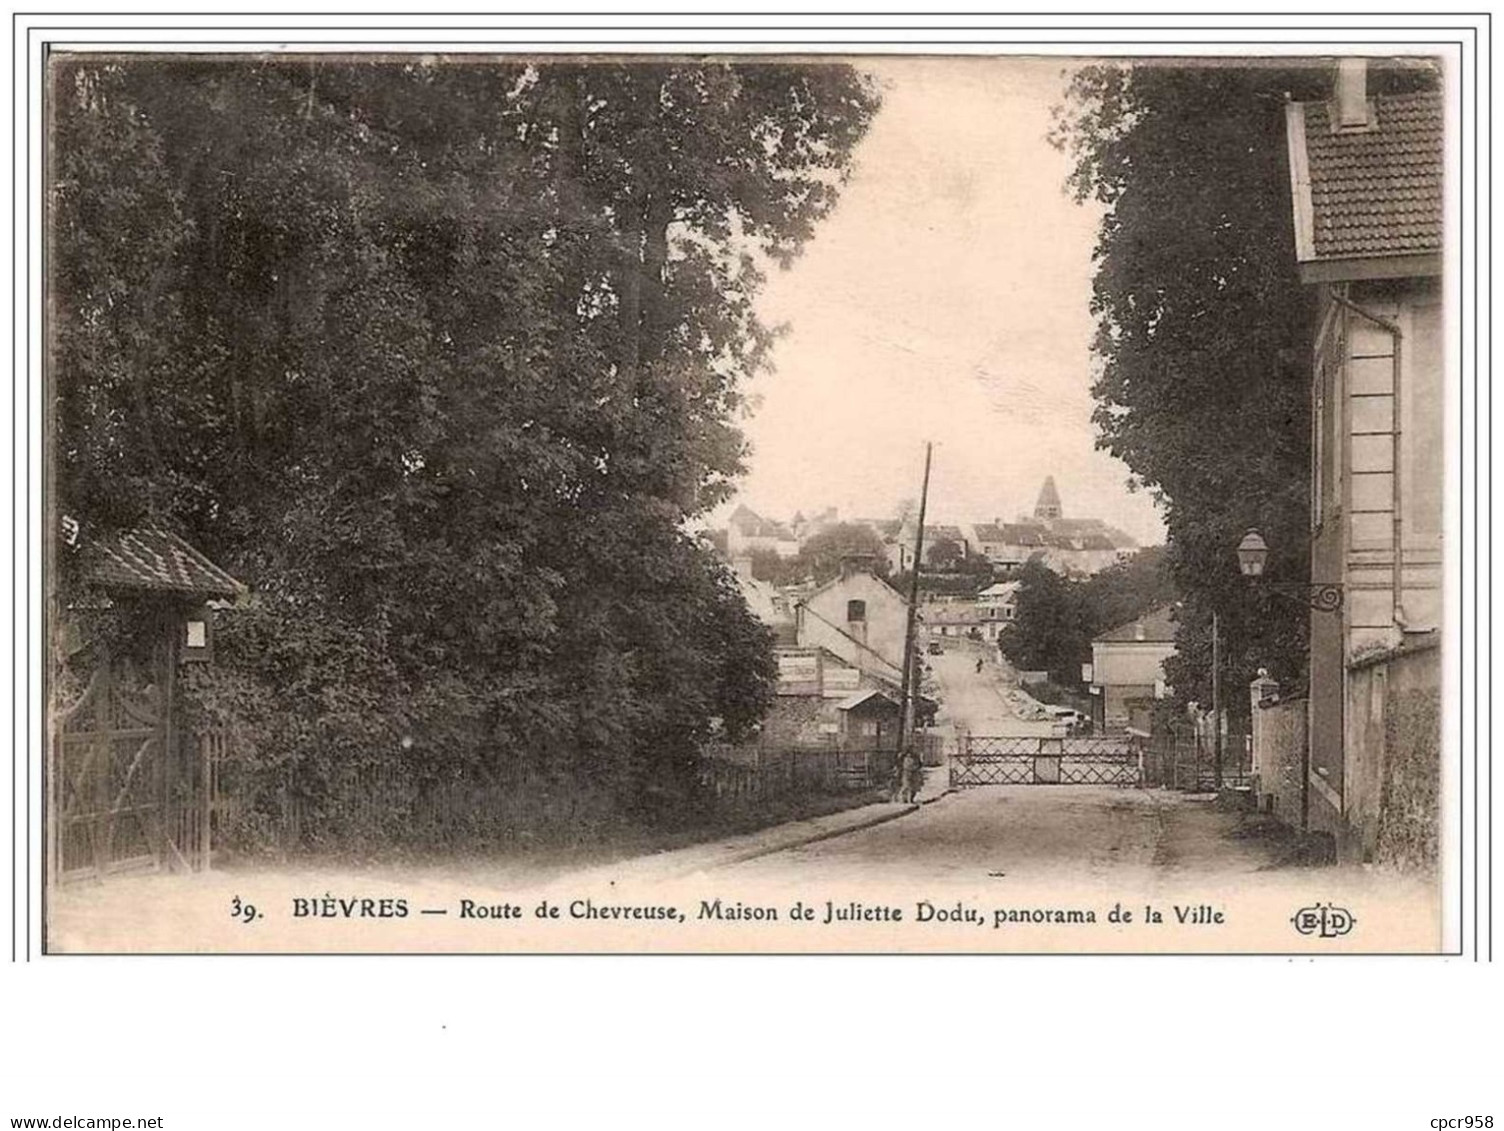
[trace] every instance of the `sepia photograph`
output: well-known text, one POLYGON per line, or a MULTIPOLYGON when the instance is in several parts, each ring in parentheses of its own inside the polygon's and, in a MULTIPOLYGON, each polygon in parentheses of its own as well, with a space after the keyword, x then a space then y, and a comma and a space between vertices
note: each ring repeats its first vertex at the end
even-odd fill
POLYGON ((1455 75, 1442 55, 608 54, 91 51, 49 52, 42 78, 44 740, 39 769, 45 954, 612 953, 1439 954, 1456 894, 1459 728, 1458 360, 1455 75))

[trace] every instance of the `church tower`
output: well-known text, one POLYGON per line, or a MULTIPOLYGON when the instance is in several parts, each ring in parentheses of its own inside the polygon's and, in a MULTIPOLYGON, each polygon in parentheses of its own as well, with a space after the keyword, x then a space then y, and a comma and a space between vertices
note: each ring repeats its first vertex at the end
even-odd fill
POLYGON ((1039 493, 1034 512, 1034 517, 1039 520, 1050 521, 1062 518, 1062 509, 1060 497, 1052 475, 1046 477, 1039 493))

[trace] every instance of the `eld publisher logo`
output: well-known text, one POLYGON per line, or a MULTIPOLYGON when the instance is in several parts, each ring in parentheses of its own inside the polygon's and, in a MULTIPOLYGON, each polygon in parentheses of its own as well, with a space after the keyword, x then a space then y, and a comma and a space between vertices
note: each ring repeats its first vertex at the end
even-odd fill
POLYGON ((1356 918, 1348 911, 1329 903, 1300 909, 1290 920, 1299 933, 1306 936, 1316 935, 1322 938, 1335 938, 1348 934, 1356 924, 1356 918))

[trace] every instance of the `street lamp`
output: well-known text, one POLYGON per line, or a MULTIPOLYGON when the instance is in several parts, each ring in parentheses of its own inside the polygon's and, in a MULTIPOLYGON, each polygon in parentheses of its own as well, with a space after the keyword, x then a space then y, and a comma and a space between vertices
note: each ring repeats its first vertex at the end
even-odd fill
MULTIPOLYGON (((1279 596, 1302 601, 1311 609, 1321 612, 1334 612, 1342 608, 1344 593, 1341 583, 1310 582, 1306 583, 1272 582, 1264 581, 1262 587, 1279 596)), ((1267 543, 1255 528, 1246 532, 1237 549, 1240 571, 1245 577, 1263 578, 1268 555, 1267 543)))
POLYGON ((1237 547, 1240 570, 1244 576, 1251 577, 1262 576, 1268 553, 1267 544, 1256 529, 1249 529, 1237 547))

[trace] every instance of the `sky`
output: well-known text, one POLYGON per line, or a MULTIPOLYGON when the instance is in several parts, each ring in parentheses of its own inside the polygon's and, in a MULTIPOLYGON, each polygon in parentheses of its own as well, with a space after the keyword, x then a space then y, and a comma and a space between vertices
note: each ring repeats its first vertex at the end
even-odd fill
POLYGON ((892 516, 902 499, 918 497, 926 439, 935 443, 928 515, 936 522, 1009 520, 1030 511, 1045 475, 1055 475, 1067 517, 1101 517, 1147 544, 1163 541, 1163 525, 1148 495, 1127 491, 1128 468, 1096 447, 1092 410, 1091 252, 1100 211, 1074 202, 1064 189, 1069 160, 1047 143, 1051 106, 1061 98, 1063 60, 952 59, 865 59, 858 64, 878 78, 885 102, 855 154, 853 173, 840 201, 790 269, 772 268, 758 307, 765 322, 788 327, 773 352, 773 368, 748 382, 754 412, 740 423, 753 448, 738 496, 714 517, 721 520, 739 503, 779 520, 836 505, 843 518, 892 516))

